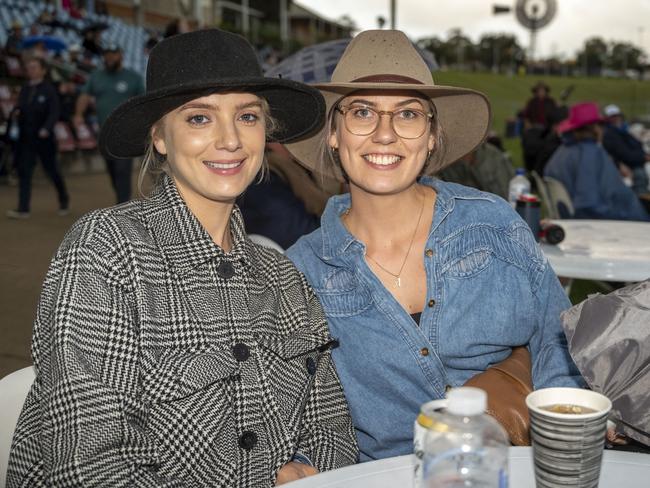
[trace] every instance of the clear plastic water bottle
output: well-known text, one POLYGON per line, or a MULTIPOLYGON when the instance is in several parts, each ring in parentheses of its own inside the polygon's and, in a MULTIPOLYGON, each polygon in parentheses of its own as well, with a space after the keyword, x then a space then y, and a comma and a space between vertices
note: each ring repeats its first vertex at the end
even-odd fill
POLYGON ((514 177, 510 180, 509 185, 509 190, 508 199, 514 209, 516 207, 516 203, 519 196, 526 193, 530 193, 531 189, 531 185, 530 182, 526 176, 526 171, 522 168, 518 168, 514 177))
POLYGON ((462 387, 449 391, 447 409, 436 414, 434 421, 425 436, 422 463, 422 488, 508 488, 508 451, 509 443, 507 434, 497 421, 485 413, 487 402, 487 394, 479 388, 462 387))

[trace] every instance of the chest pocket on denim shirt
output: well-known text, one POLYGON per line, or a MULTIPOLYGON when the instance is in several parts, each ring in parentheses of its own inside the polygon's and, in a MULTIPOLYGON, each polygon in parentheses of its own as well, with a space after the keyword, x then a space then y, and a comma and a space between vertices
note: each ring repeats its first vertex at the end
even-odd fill
POLYGON ((489 248, 477 248, 465 251, 458 257, 453 258, 443 266, 442 273, 449 277, 456 277, 460 278, 469 277, 478 274, 489 266, 494 257, 492 250, 489 248))
POLYGON ((362 313, 371 306, 372 300, 371 295, 367 287, 360 283, 355 273, 346 269, 337 269, 325 278, 314 290, 327 316, 336 317, 347 317, 357 315, 362 313))

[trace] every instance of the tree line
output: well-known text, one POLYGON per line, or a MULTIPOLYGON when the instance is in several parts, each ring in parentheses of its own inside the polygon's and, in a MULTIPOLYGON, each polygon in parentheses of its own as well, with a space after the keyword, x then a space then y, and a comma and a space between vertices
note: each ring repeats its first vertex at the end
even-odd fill
POLYGON ((459 29, 452 29, 445 40, 437 36, 422 38, 416 42, 419 46, 432 52, 440 66, 456 69, 479 71, 489 70, 500 73, 514 73, 525 67, 530 71, 552 74, 597 76, 608 75, 630 75, 632 71, 641 74, 648 66, 648 59, 643 50, 631 43, 594 37, 587 39, 573 58, 565 58, 557 56, 547 56, 530 63, 525 48, 521 46, 513 34, 485 34, 475 43, 459 29))

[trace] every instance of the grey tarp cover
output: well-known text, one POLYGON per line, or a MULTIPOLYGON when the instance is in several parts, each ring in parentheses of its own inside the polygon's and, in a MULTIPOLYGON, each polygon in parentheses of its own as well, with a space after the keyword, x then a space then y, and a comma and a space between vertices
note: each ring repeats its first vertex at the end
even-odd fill
POLYGON ((563 313, 562 318, 571 356, 591 389, 607 396, 613 403, 612 418, 626 435, 646 445, 650 445, 650 280, 619 289, 607 295, 594 295, 563 313))

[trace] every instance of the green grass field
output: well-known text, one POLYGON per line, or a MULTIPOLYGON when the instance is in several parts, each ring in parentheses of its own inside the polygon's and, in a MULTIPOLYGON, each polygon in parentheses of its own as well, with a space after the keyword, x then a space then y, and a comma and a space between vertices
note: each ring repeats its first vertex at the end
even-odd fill
MULTIPOLYGON (((434 79, 437 84, 462 86, 485 92, 492 104, 493 115, 492 128, 504 137, 505 133, 505 123, 507 119, 514 118, 517 111, 523 108, 531 94, 530 89, 538 80, 544 80, 551 88, 551 95, 557 98, 562 91, 570 85, 574 85, 574 89, 568 100, 569 104, 585 101, 593 101, 602 106, 612 103, 619 105, 630 121, 644 116, 650 119, 650 82, 620 79, 542 76, 511 76, 488 73, 480 73, 445 71, 434 72, 434 79)), ((517 167, 523 165, 519 139, 503 139, 517 167)))

